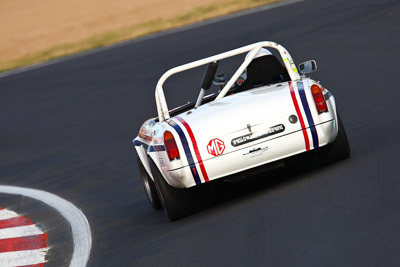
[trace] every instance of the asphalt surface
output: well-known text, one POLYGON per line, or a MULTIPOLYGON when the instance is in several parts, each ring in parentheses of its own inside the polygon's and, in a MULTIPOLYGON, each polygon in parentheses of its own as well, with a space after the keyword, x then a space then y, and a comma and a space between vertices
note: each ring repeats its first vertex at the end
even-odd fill
MULTIPOLYGON (((88 266, 318 266, 400 266, 400 165, 400 132, 398 96, 400 77, 397 64, 400 60, 400 2, 396 0, 368 1, 308 0, 298 3, 140 40, 110 49, 9 76, 0 78, 0 184, 27 187, 48 191, 70 201, 86 215, 91 226, 93 243, 88 266), (285 45, 297 63, 310 59, 317 60, 318 70, 312 77, 319 81, 335 95, 352 150, 351 158, 322 168, 292 168, 291 172, 268 176, 231 186, 223 193, 201 199, 205 204, 201 211, 171 224, 162 211, 154 211, 148 204, 139 176, 134 148, 131 143, 143 121, 156 114, 154 91, 157 80, 168 68, 261 40, 271 40, 285 45)), ((64 253, 50 252, 48 266, 68 266, 72 242, 67 225, 39 204, 34 209, 32 201, 10 200, 10 196, 2 194, 0 206, 10 206, 19 213, 27 213, 49 230, 60 229, 53 235, 49 234, 49 243, 56 248, 65 247, 64 253)), ((166 97, 171 107, 195 99, 203 70, 197 70, 179 82, 173 79, 166 97)))

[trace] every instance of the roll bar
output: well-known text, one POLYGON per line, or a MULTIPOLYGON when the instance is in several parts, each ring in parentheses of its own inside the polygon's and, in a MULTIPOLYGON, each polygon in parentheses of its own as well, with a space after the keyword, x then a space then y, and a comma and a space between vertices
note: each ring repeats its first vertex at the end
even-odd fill
POLYGON ((287 50, 282 46, 277 43, 269 41, 264 41, 245 46, 219 54, 189 63, 179 66, 173 68, 164 73, 159 80, 156 86, 155 95, 159 122, 164 121, 170 118, 169 110, 166 101, 163 89, 163 85, 169 77, 177 73, 201 66, 213 62, 240 54, 250 52, 249 56, 244 61, 218 95, 214 101, 216 101, 224 97, 234 83, 247 67, 259 51, 264 47, 274 48, 274 49, 278 50, 285 66, 292 81, 296 81, 300 79, 300 76, 294 63, 292 58, 287 50))

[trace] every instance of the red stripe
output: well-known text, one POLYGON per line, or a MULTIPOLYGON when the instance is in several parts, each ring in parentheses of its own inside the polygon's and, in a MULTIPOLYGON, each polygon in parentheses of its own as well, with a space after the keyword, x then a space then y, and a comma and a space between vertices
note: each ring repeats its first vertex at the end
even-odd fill
POLYGON ((198 160, 199 165, 204 178, 205 182, 208 182, 209 180, 208 176, 206 171, 201 157, 199 151, 194 135, 190 127, 185 120, 184 120, 178 116, 175 117, 183 124, 187 131, 192 142, 195 153, 198 160))
POLYGON ((310 149, 309 139, 304 122, 299 106, 297 101, 293 86, 292 82, 289 81, 289 84, 291 96, 299 119, 304 137, 305 141, 306 150, 309 151, 310 149))
POLYGON ((0 220, 0 229, 7 228, 17 227, 20 226, 33 225, 33 224, 28 218, 21 216, 22 217, 17 217, 9 219, 4 220, 0 220))
POLYGON ((5 239, 1 240, 0 245, 0 253, 27 250, 32 250, 36 249, 45 248, 47 247, 47 235, 45 232, 44 234, 32 236, 5 239))

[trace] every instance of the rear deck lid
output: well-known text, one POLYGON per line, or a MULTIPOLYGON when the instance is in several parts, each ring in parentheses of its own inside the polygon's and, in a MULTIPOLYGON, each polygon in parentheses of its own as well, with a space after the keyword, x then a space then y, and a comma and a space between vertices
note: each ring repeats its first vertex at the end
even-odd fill
POLYGON ((172 119, 173 123, 178 124, 183 130, 188 138, 191 149, 200 154, 203 161, 226 153, 230 153, 243 148, 297 131, 301 130, 301 126, 297 118, 297 114, 288 83, 282 83, 280 84, 267 86, 254 89, 225 97, 217 101, 208 103, 190 111, 180 114, 172 119))

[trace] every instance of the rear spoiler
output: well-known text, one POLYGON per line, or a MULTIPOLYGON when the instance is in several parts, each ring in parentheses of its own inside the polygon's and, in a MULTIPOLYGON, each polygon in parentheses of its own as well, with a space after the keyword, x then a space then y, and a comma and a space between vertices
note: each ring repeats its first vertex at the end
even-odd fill
POLYGON ((292 81, 296 81, 300 79, 300 76, 294 63, 292 58, 287 50, 282 46, 277 43, 269 41, 263 41, 232 50, 196 61, 172 68, 163 74, 159 80, 156 87, 155 94, 158 115, 160 123, 170 118, 169 110, 166 101, 163 89, 163 85, 168 78, 174 74, 198 67, 206 64, 237 55, 248 52, 250 52, 249 56, 244 61, 218 95, 214 101, 216 101, 224 97, 234 83, 247 67, 259 51, 264 47, 274 48, 274 49, 278 50, 285 66, 292 81))

